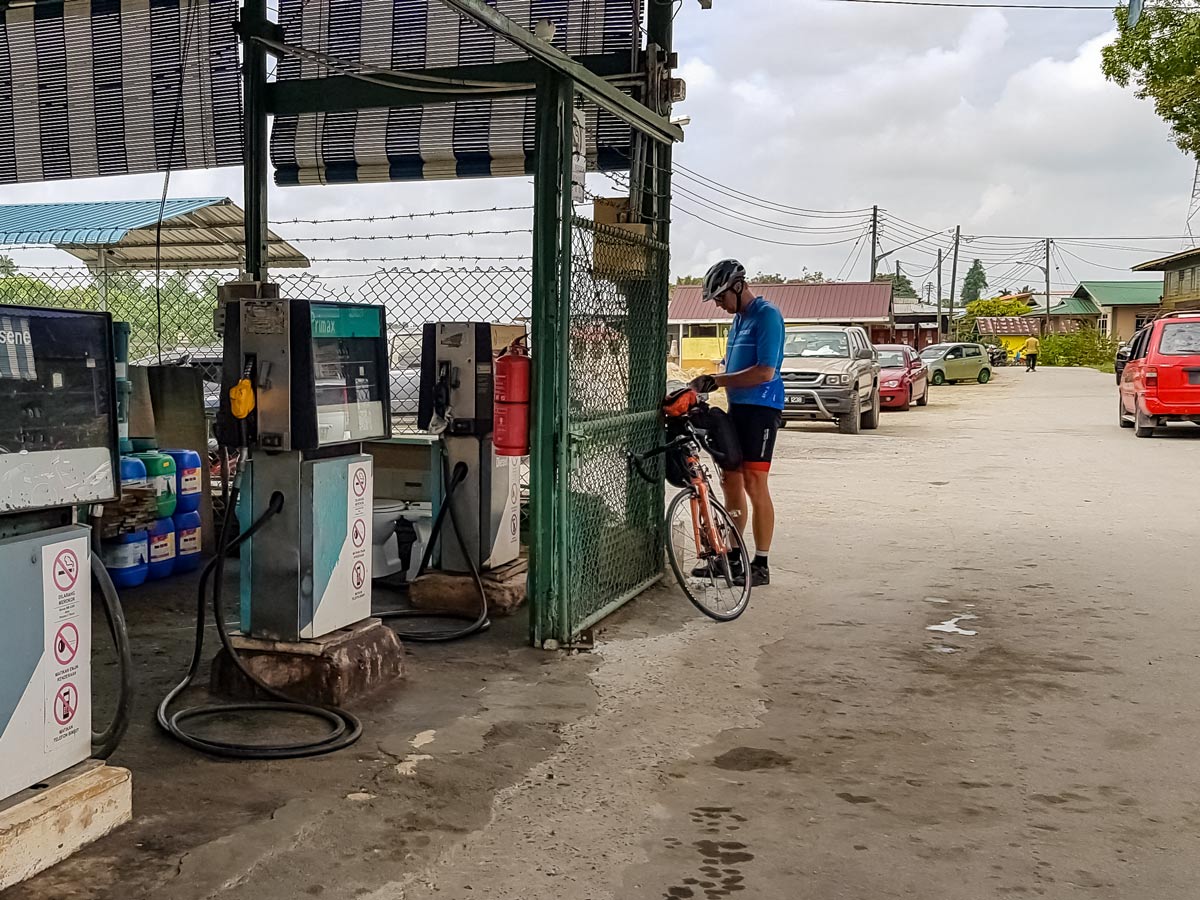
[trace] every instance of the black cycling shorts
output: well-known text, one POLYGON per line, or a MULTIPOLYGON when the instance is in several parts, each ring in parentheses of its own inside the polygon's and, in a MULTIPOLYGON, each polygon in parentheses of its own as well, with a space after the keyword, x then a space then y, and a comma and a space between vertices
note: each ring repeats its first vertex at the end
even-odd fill
POLYGON ((729 414, 742 447, 743 463, 744 468, 761 471, 769 471, 778 432, 782 418, 781 410, 758 405, 738 404, 730 404, 729 414))

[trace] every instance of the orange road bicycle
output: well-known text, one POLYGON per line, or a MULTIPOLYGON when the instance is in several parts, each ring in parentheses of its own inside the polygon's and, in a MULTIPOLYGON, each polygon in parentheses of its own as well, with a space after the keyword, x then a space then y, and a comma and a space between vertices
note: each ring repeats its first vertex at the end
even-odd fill
POLYGON ((666 514, 668 558, 675 577, 686 596, 702 613, 718 621, 730 621, 741 615, 748 606, 751 590, 750 579, 744 576, 738 584, 737 574, 748 576, 750 564, 746 548, 729 513, 713 496, 709 473, 701 458, 702 447, 708 447, 709 434, 695 423, 707 407, 695 391, 689 388, 670 393, 663 405, 668 442, 643 454, 629 454, 630 464, 642 478, 652 483, 656 481, 643 464, 656 456, 664 455, 667 481, 682 489, 669 502, 666 514))

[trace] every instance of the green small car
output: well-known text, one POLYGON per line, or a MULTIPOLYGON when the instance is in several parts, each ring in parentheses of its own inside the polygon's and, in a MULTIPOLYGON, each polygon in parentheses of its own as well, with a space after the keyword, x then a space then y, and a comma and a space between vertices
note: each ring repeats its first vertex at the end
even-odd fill
POLYGON ((987 352, 981 344, 956 342, 931 345, 921 351, 920 356, 927 369, 930 383, 934 385, 941 385, 947 382, 974 380, 982 384, 990 380, 992 372, 990 361, 987 352))

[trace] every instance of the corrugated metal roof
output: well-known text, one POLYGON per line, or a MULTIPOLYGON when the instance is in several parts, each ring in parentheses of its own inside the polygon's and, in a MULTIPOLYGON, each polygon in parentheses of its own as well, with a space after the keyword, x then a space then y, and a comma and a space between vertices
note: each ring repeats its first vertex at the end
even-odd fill
MULTIPOLYGON (((1069 297, 1052 306, 1048 313, 1052 316, 1074 316, 1087 317, 1100 315, 1100 309, 1088 297, 1069 297)), ((1046 316, 1046 309, 1035 309, 1030 310, 1025 316, 1046 316)))
MULTIPOLYGON (((106 265, 111 268, 141 269, 154 268, 160 200, 4 205, 0 206, 0 246, 31 245, 53 245, 88 263, 98 265, 103 252, 107 258, 106 265)), ((163 213, 161 259, 165 268, 240 268, 244 244, 244 212, 228 198, 168 198, 163 213)), ((272 232, 269 236, 269 266, 286 268, 307 267, 310 261, 296 248, 272 232)))
MULTIPOLYGON (((890 322, 892 299, 892 285, 888 282, 839 282, 815 284, 751 284, 751 291, 778 306, 786 322, 890 322)), ((702 288, 697 285, 677 285, 672 288, 668 314, 669 323, 728 321, 730 317, 712 303, 703 301, 702 288)))
POLYGON ((1041 321, 1026 317, 995 316, 997 317, 978 317, 975 321, 976 327, 980 335, 999 335, 1003 336, 1024 335, 1039 335, 1041 330, 1041 321))
POLYGON ((1140 305, 1155 306, 1161 302, 1163 283, 1161 279, 1146 281, 1087 281, 1081 282, 1074 295, 1088 297, 1100 307, 1109 306, 1136 306, 1140 305))
POLYGON ((1194 258, 1200 259, 1200 248, 1193 248, 1177 253, 1145 262, 1132 267, 1131 271, 1164 271, 1174 264, 1183 264, 1190 261, 1194 258))

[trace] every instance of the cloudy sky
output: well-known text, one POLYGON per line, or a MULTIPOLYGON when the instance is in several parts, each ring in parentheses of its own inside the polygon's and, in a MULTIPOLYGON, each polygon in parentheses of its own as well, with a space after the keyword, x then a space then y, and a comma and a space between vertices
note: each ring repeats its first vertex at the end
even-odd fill
MULTIPOLYGON (((1179 247, 1194 165, 1173 146, 1150 105, 1102 79, 1099 50, 1110 38, 1111 14, 1103 11, 1043 11, 894 7, 825 0, 717 0, 704 12, 695 0, 682 0, 675 33, 689 95, 675 112, 692 118, 675 159, 688 169, 678 177, 673 242, 674 273, 699 273, 715 258, 736 255, 752 270, 797 274, 805 267, 845 279, 865 279, 870 262, 861 237, 869 206, 882 207, 882 252, 959 223, 971 240, 962 253, 987 260, 993 288, 1041 282, 1042 274, 1022 263, 1039 255, 1037 238, 1056 237, 1053 282, 1062 290, 1083 278, 1123 278, 1132 263, 1179 247), (794 213, 795 208, 846 212, 808 216, 794 213), (1112 239, 1154 235, 1165 239, 1146 243, 1112 239), (726 189, 768 201, 731 199, 726 189)), ((273 220, 529 204, 533 191, 527 178, 469 182, 272 189, 273 220)), ((337 233, 329 226, 277 226, 313 256, 371 257, 464 252, 497 255, 527 253, 528 236, 306 245, 302 236, 337 233)), ((0 202, 157 197, 162 188, 160 176, 0 188, 0 202)), ((171 196, 225 195, 241 201, 240 169, 175 173, 171 196)), ((374 227, 375 234, 529 225, 522 212, 374 227)), ((896 258, 919 286, 933 279, 934 252, 950 240, 941 236, 889 254, 880 266, 890 271, 896 258)), ((368 263, 317 263, 323 272, 364 271, 368 263)), ((593 190, 616 189, 596 175, 593 190)))

